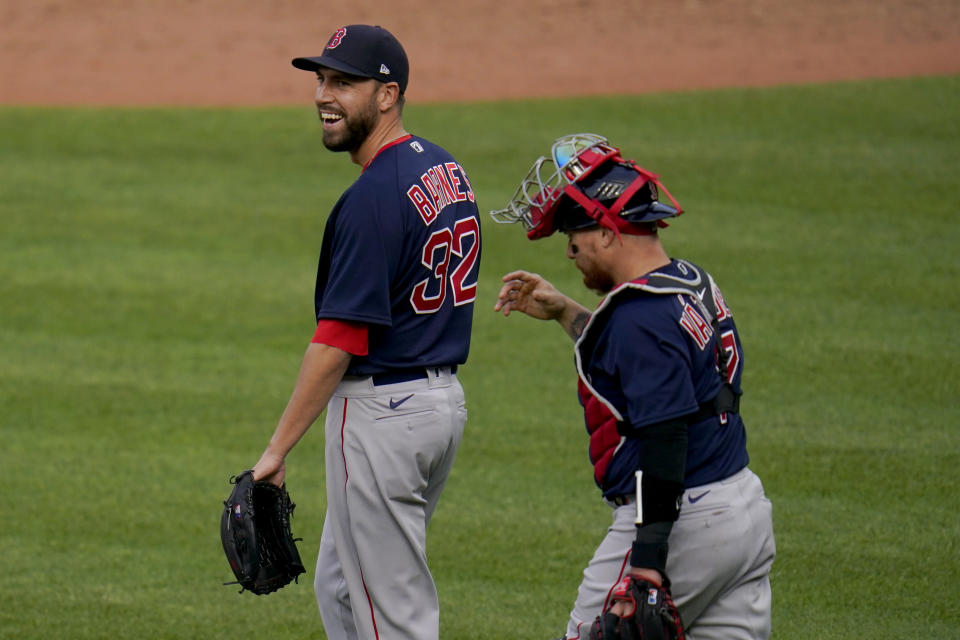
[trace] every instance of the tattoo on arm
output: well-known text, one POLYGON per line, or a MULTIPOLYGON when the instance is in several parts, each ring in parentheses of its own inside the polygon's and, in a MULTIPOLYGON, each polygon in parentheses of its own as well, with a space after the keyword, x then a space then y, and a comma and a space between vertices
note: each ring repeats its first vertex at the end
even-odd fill
POLYGON ((590 313, 586 312, 580 312, 572 321, 568 329, 568 333, 573 340, 576 341, 582 333, 586 324, 590 317, 590 313))

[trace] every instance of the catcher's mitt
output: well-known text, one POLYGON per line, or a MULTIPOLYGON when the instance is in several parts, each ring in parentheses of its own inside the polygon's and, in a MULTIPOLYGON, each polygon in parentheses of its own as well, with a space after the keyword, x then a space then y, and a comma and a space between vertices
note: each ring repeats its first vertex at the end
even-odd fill
POLYGON ((240 584, 242 588, 258 595, 270 593, 286 585, 305 572, 290 527, 290 520, 295 506, 285 488, 265 481, 254 482, 252 472, 248 470, 230 480, 234 485, 230 497, 225 501, 221 521, 221 538, 225 554, 237 580, 226 584, 240 584))
POLYGON ((632 614, 627 617, 622 618, 609 611, 609 606, 594 622, 588 635, 589 640, 684 640, 685 636, 680 616, 672 600, 667 583, 659 587, 650 582, 627 576, 616 586, 610 603, 623 602, 631 602, 635 607, 632 614))

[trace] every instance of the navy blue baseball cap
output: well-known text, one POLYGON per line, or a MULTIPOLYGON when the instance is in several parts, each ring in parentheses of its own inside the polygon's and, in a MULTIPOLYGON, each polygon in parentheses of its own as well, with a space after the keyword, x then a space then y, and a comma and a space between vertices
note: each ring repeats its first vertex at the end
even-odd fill
POLYGON ((300 69, 315 72, 321 67, 329 68, 359 77, 372 78, 385 83, 396 82, 399 86, 400 94, 404 93, 407 86, 409 69, 408 59, 403 48, 397 39, 388 31, 379 26, 357 24, 342 27, 336 30, 329 40, 321 56, 296 58, 292 60, 293 66, 300 69))

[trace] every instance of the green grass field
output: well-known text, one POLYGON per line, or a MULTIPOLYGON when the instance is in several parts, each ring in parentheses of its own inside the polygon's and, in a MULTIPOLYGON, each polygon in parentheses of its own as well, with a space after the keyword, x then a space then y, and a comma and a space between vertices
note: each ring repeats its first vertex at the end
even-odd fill
MULTIPOLYGON (((273 109, 122 109, 0 108, 0 471, 2 475, 0 638, 324 638, 310 583, 323 514, 322 429, 314 428, 288 458, 288 485, 298 505, 293 527, 310 570, 302 583, 260 598, 221 585, 231 577, 217 532, 228 477, 256 462, 285 404, 312 328, 313 277, 325 215, 358 172, 345 156, 324 151, 312 106, 273 109)), ((960 76, 780 88, 464 105, 407 105, 407 129, 446 145, 467 168, 483 212, 502 206, 531 163, 560 134, 587 131, 605 134, 629 156, 657 172, 688 212, 663 233, 668 249, 713 271, 739 324, 746 354, 744 410, 752 462, 774 504, 778 554, 773 573, 775 638, 960 638, 960 400, 960 252, 960 76)), ((585 563, 608 525, 609 512, 592 483, 575 386, 570 342, 558 327, 491 311, 501 274, 516 267, 538 271, 588 305, 596 301, 565 256, 561 236, 530 244, 519 227, 496 225, 485 216, 484 253, 471 359, 461 372, 471 417, 458 462, 431 528, 428 549, 442 600, 442 638, 546 640, 560 635, 585 563)))

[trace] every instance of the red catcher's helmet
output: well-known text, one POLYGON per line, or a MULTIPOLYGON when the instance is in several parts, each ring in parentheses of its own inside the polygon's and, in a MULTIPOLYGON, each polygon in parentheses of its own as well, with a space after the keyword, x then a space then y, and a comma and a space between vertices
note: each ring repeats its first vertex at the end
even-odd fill
POLYGON ((654 227, 666 227, 664 219, 682 214, 683 210, 655 174, 641 167, 631 160, 624 160, 617 148, 608 144, 606 138, 593 134, 573 134, 557 139, 553 144, 550 158, 539 157, 518 188, 514 196, 504 209, 491 211, 494 220, 503 223, 522 222, 530 239, 546 237, 558 230, 565 232, 600 225, 608 228, 619 234, 648 235, 655 232, 654 227), (673 206, 659 202, 659 191, 666 194, 673 206))

